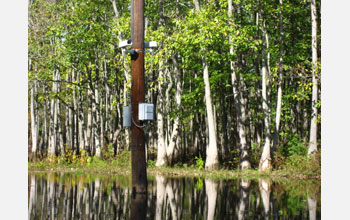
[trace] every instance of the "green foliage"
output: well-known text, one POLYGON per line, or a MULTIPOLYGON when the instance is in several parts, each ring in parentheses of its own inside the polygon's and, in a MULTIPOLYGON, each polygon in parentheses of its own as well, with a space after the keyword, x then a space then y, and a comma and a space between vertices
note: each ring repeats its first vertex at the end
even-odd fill
POLYGON ((115 160, 112 161, 112 164, 116 165, 117 167, 126 168, 131 168, 131 152, 129 151, 123 151, 121 154, 117 155, 115 160))
POLYGON ((204 167, 204 160, 203 159, 196 156, 195 159, 196 166, 198 170, 202 170, 204 167))
POLYGON ((308 147, 307 143, 305 143, 299 135, 295 133, 293 134, 288 134, 281 132, 281 137, 285 137, 283 136, 286 135, 288 136, 284 138, 288 141, 282 146, 280 146, 278 150, 282 155, 287 157, 295 155, 302 156, 306 156, 308 147))
POLYGON ((106 148, 102 148, 102 152, 101 152, 103 156, 104 159, 110 160, 114 158, 114 149, 113 144, 108 144, 106 148))
POLYGON ((195 187, 197 190, 201 190, 203 187, 203 179, 202 178, 198 178, 196 182, 195 187))
POLYGON ((148 160, 147 163, 147 167, 150 168, 155 168, 156 166, 155 167, 156 161, 157 160, 148 160))
POLYGON ((293 155, 283 158, 284 162, 279 168, 283 171, 287 173, 292 174, 290 173, 297 174, 311 176, 320 176, 321 174, 321 166, 320 155, 319 153, 314 157, 308 158, 307 156, 293 155))

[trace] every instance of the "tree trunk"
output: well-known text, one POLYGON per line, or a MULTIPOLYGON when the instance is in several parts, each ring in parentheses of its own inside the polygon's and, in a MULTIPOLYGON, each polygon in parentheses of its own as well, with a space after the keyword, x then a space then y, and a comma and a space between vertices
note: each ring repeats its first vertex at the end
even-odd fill
POLYGON ((36 88, 36 81, 35 81, 32 86, 31 91, 31 131, 32 139, 31 137, 32 143, 32 147, 31 152, 33 157, 36 158, 37 154, 38 144, 38 125, 36 107, 36 102, 35 98, 36 88))
MULTIPOLYGON (((45 97, 44 101, 43 120, 43 125, 42 137, 43 139, 41 148, 40 146, 40 150, 41 156, 44 151, 44 148, 48 149, 48 141, 47 124, 47 109, 48 101, 45 97)), ((46 88, 44 85, 44 93, 46 96, 46 88)))
POLYGON ((317 17, 316 4, 316 0, 311 0, 311 7, 312 29, 312 81, 312 111, 310 129, 310 137, 308 151, 308 157, 314 156, 314 155, 317 151, 317 118, 318 110, 316 106, 316 105, 318 101, 318 89, 317 68, 317 17))
POLYGON ((277 98, 276 114, 275 123, 275 130, 274 134, 273 143, 274 149, 277 145, 279 140, 279 130, 281 114, 282 100, 282 93, 283 73, 283 56, 284 52, 283 41, 283 19, 282 12, 283 0, 279 0, 280 4, 280 10, 279 12, 280 16, 279 21, 280 19, 280 52, 279 71, 278 87, 277 98))
POLYGON ((206 151, 206 159, 205 168, 208 169, 216 169, 219 167, 218 154, 216 135, 212 105, 211 95, 210 88, 209 77, 208 66, 207 62, 204 57, 202 61, 203 69, 203 75, 205 87, 205 99, 207 118, 208 122, 209 138, 209 143, 208 147, 206 151))
POLYGON ((100 115, 99 104, 99 92, 97 86, 97 82, 95 85, 95 91, 93 103, 93 109, 92 107, 93 113, 93 122, 94 128, 93 130, 95 142, 94 148, 95 146, 95 155, 100 158, 101 156, 101 146, 100 137, 101 139, 100 132, 100 128, 101 130, 100 123, 101 119, 100 115))
MULTIPOLYGON (((57 125, 57 111, 55 98, 51 100, 50 112, 49 139, 49 146, 48 155, 50 156, 54 156, 56 155, 57 141, 57 130, 56 132, 57 125)), ((53 80, 52 91, 55 95, 57 91, 57 71, 56 69, 53 73, 53 80)))
POLYGON ((166 147, 164 137, 164 120, 163 93, 164 88, 163 83, 164 83, 163 76, 163 64, 162 60, 160 60, 159 67, 159 75, 158 88, 157 115, 157 128, 158 138, 157 143, 158 147, 157 154, 157 159, 156 166, 159 167, 167 165, 166 151, 166 147))
POLYGON ((262 62, 262 67, 261 71, 262 75, 262 104, 264 116, 265 130, 265 141, 264 145, 263 150, 259 164, 259 171, 264 171, 271 170, 271 164, 270 143, 270 135, 271 137, 270 130, 270 109, 268 99, 268 93, 269 75, 267 63, 267 57, 268 57, 265 50, 268 49, 268 37, 267 32, 265 28, 265 20, 263 20, 262 29, 263 33, 263 37, 262 62))
MULTIPOLYGON (((248 153, 249 147, 247 143, 247 138, 246 140, 247 135, 245 123, 246 123, 246 113, 244 103, 245 103, 242 92, 239 88, 243 88, 242 84, 244 84, 242 80, 238 81, 235 70, 236 68, 236 64, 234 61, 230 61, 231 73, 232 84, 234 99, 234 103, 237 116, 237 122, 238 131, 240 142, 240 168, 243 170, 248 169, 251 167, 250 163, 248 159, 248 153)), ((229 0, 228 13, 231 18, 232 18, 232 0, 229 0)), ((231 37, 229 37, 230 47, 230 54, 234 56, 234 49, 232 45, 232 41, 231 37)))
MULTIPOLYGON (((56 124, 55 128, 57 135, 58 140, 59 148, 61 152, 61 155, 64 156, 65 154, 63 139, 62 128, 61 130, 61 125, 60 110, 61 112, 60 105, 60 101, 58 98, 56 101, 56 124)), ((61 76, 59 71, 57 71, 57 81, 56 93, 59 93, 60 91, 60 87, 59 89, 58 82, 62 81, 61 80, 61 76)))
MULTIPOLYGON (((167 156, 169 164, 170 163, 174 162, 174 160, 178 155, 179 149, 175 149, 175 145, 176 145, 179 132, 179 124, 180 124, 179 120, 179 116, 180 115, 176 114, 173 125, 173 127, 169 144, 166 151, 167 151, 167 156)), ((175 108, 177 111, 180 110, 181 103, 181 99, 182 91, 180 70, 179 70, 177 62, 173 54, 172 59, 174 67, 174 68, 176 88, 175 97, 175 104, 176 104, 175 108)), ((179 148, 179 146, 176 147, 179 148)))
POLYGON ((92 145, 92 134, 93 130, 92 123, 92 92, 92 88, 89 88, 88 91, 87 97, 88 101, 87 106, 88 104, 88 111, 87 109, 88 114, 87 123, 87 149, 91 156, 92 154, 93 156, 92 145))

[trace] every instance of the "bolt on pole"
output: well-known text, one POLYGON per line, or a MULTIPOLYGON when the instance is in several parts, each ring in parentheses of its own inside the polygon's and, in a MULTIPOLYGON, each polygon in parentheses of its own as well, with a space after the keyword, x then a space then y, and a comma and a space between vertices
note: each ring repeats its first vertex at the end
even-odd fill
POLYGON ((144 62, 144 0, 132 0, 132 27, 131 29, 132 45, 134 52, 131 56, 131 64, 132 86, 131 96, 132 116, 135 123, 131 123, 131 145, 132 167, 132 185, 133 193, 147 193, 147 178, 146 167, 145 144, 145 136, 143 127, 134 125, 142 125, 142 123, 138 117, 138 104, 145 102, 145 85, 144 62))

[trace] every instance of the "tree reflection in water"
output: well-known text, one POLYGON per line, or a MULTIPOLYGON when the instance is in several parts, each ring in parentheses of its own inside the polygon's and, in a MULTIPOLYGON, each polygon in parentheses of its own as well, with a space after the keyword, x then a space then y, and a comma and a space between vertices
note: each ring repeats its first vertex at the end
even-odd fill
POLYGON ((28 181, 28 198, 29 204, 28 209, 29 219, 133 219, 154 219, 158 220, 171 219, 270 219, 320 219, 320 198, 317 193, 311 194, 312 190, 303 192, 305 187, 320 189, 319 183, 311 182, 286 183, 273 182, 267 179, 253 180, 219 180, 196 178, 169 178, 162 176, 149 177, 147 194, 131 195, 131 177, 127 176, 96 175, 86 174, 81 175, 69 173, 40 173, 36 174, 29 174, 28 181))

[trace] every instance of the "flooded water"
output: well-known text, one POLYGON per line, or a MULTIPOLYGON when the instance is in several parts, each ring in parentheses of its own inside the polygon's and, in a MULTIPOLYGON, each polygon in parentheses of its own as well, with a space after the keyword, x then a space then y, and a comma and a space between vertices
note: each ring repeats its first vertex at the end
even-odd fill
POLYGON ((161 176, 148 176, 148 195, 137 194, 132 196, 131 189, 131 176, 61 173, 29 173, 28 180, 28 212, 29 219, 108 219, 189 219, 193 220, 200 219, 301 219, 308 219, 312 220, 321 218, 320 197, 320 181, 284 180, 273 181, 268 179, 250 180, 237 179, 231 180, 221 180, 198 178, 173 178, 161 176))

